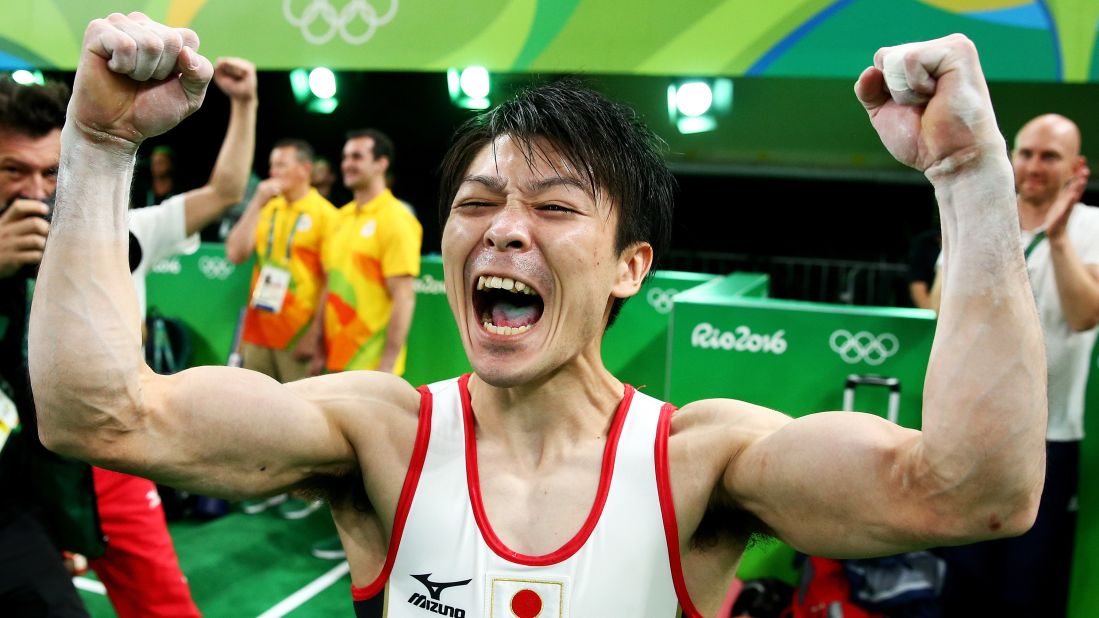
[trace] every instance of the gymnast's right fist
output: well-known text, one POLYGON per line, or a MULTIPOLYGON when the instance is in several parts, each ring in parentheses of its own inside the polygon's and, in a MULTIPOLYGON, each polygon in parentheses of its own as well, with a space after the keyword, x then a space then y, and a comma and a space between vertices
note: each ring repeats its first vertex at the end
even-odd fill
POLYGON ((87 138, 97 142, 112 142, 127 149, 134 149, 145 139, 166 132, 200 107, 213 73, 212 64, 197 52, 199 41, 197 35, 189 29, 168 27, 151 20, 142 13, 135 12, 127 15, 117 13, 91 22, 86 30, 68 113, 69 123, 87 138))

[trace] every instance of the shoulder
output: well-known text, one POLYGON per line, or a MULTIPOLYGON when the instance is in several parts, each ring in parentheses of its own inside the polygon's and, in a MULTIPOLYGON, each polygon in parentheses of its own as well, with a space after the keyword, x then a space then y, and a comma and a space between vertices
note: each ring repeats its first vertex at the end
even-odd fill
POLYGON ((308 194, 302 200, 303 205, 308 209, 319 214, 328 215, 334 214, 338 209, 328 200, 321 195, 315 188, 311 188, 308 194))
POLYGON ((377 421, 398 420, 406 417, 415 419, 418 414, 420 402, 420 393, 406 381, 396 375, 371 371, 347 371, 289 383, 287 386, 303 397, 322 407, 330 414, 340 417, 360 418, 367 417, 377 421))
POLYGON ((668 463, 677 515, 681 525, 681 536, 708 543, 724 534, 733 533, 736 541, 742 543, 749 533, 764 530, 763 526, 739 507, 724 488, 725 476, 742 452, 757 441, 773 433, 790 421, 789 417, 772 410, 740 401, 727 399, 709 399, 691 403, 676 411, 672 418, 668 450, 668 463))
POLYGON ((791 421, 790 417, 773 410, 741 401, 728 399, 709 399, 691 403, 676 411, 672 418, 668 443, 669 463, 674 476, 687 475, 695 479, 708 479, 710 491, 716 490, 719 480, 748 447, 773 434, 791 421))
POLYGON ((371 507, 391 518, 396 510, 402 486, 417 443, 420 421, 421 394, 400 377, 385 373, 368 371, 349 371, 288 383, 290 387, 312 402, 325 414, 332 432, 340 435, 346 440, 358 463, 360 479, 354 474, 343 475, 356 487, 366 487, 371 507))
POLYGON ((750 441, 776 431, 791 420, 788 416, 774 410, 742 401, 730 399, 709 399, 693 402, 676 411, 672 418, 671 437, 691 442, 701 439, 714 439, 707 437, 716 434, 722 434, 722 439, 733 437, 740 441, 750 441))
POLYGON ((1086 227, 1089 233, 1099 230, 1099 207, 1089 205, 1082 203, 1077 203, 1074 208, 1070 221, 1070 225, 1075 221, 1082 227, 1086 227))
POLYGON ((1068 224, 1068 233, 1074 247, 1081 253, 1084 260, 1089 264, 1094 264, 1099 258, 1099 217, 1099 207, 1090 206, 1079 202, 1074 208, 1068 224))
POLYGON ((381 210, 380 215, 389 220, 400 223, 408 227, 412 227, 419 228, 421 225, 416 216, 398 199, 390 194, 387 199, 381 210))
POLYGON ((370 466, 382 469, 406 464, 411 454, 418 429, 421 393, 400 377, 386 373, 370 371, 348 371, 293 382, 286 385, 322 409, 335 430, 346 436, 361 460, 370 466))

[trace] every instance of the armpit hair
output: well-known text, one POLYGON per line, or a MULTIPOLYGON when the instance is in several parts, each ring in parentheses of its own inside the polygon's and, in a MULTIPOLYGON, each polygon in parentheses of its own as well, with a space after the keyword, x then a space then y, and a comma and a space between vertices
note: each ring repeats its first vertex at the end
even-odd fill
POLYGON ((369 513, 375 511, 366 493, 362 475, 357 469, 341 475, 328 475, 312 477, 299 485, 297 491, 305 500, 323 500, 331 506, 337 508, 352 508, 360 512, 369 513))
POLYGON ((711 499, 706 511, 691 540, 691 548, 699 550, 712 549, 721 543, 736 544, 748 548, 773 542, 777 538, 774 532, 759 518, 730 500, 715 494, 711 499))

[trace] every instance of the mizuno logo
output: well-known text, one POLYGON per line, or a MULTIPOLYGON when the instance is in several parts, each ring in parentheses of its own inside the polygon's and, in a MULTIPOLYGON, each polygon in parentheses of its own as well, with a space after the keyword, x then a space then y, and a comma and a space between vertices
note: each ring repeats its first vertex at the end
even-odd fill
POLYGON ((431 582, 430 579, 431 574, 423 574, 421 575, 411 575, 426 587, 432 599, 439 600, 443 590, 451 587, 464 586, 473 580, 469 579, 463 581, 447 582, 431 582))
POLYGON ((455 618, 465 618, 465 610, 444 604, 439 601, 442 592, 448 588, 468 585, 472 579, 450 582, 434 582, 430 581, 430 574, 410 575, 425 587, 430 596, 430 600, 422 594, 413 593, 407 602, 417 607, 445 616, 451 616, 455 618))

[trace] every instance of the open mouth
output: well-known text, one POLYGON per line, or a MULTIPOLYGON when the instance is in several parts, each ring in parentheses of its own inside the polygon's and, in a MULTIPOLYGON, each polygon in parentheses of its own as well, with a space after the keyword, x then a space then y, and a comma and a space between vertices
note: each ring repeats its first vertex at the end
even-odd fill
POLYGON ((499 335, 516 335, 527 331, 542 317, 544 306, 542 298, 529 284, 509 278, 489 275, 479 276, 473 296, 473 304, 482 326, 487 332, 499 335))

